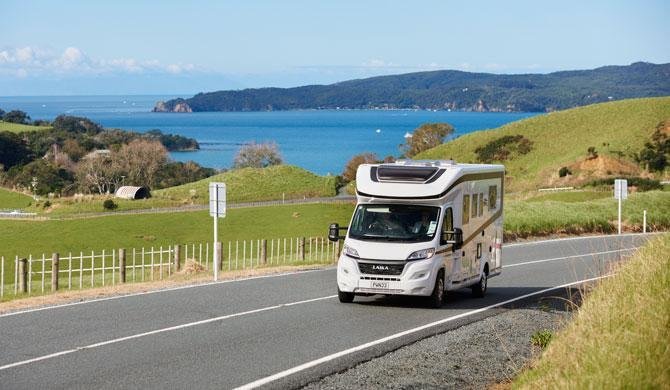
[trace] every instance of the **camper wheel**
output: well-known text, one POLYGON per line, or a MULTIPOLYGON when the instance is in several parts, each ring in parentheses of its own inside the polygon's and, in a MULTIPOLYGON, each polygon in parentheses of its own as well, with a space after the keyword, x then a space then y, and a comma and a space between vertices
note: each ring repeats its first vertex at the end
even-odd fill
POLYGON ((444 303, 445 292, 444 285, 444 270, 440 270, 438 273, 435 284, 434 289, 430 297, 430 303, 433 308, 441 308, 444 303))
POLYGON ((473 295, 476 297, 484 297, 485 294, 487 289, 488 272, 488 264, 484 266, 484 271, 478 283, 473 286, 472 289, 473 295))
POLYGON ((339 290, 339 287, 338 289, 338 298, 341 303, 352 303, 354 299, 355 294, 351 292, 344 292, 339 290))

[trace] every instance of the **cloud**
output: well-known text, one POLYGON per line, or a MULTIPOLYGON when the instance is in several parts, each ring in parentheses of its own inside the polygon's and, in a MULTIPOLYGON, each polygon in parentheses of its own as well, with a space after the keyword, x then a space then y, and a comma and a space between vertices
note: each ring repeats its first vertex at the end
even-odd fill
POLYGON ((6 75, 23 78, 30 76, 94 75, 107 74, 135 74, 150 73, 179 74, 197 70, 194 64, 163 64, 155 59, 143 60, 132 58, 99 59, 90 57, 78 47, 67 47, 61 52, 35 47, 27 46, 16 48, 7 48, 0 51, 0 75, 6 75))

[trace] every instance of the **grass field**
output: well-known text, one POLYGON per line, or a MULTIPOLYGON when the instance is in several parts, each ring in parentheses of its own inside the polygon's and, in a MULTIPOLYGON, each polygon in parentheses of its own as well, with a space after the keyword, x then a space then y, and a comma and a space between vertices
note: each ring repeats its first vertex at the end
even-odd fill
POLYGON ((13 133, 17 133, 29 131, 37 131, 49 129, 51 127, 43 126, 37 126, 18 124, 8 122, 0 121, 0 131, 8 131, 13 133))
POLYGON ((419 154, 415 159, 447 159, 452 158, 460 162, 476 162, 475 149, 505 135, 523 135, 533 143, 532 150, 528 153, 504 162, 507 170, 507 189, 515 191, 555 185, 561 186, 562 181, 558 177, 558 170, 563 166, 568 166, 587 156, 587 148, 593 145, 601 155, 613 156, 617 152, 621 152, 628 156, 634 152, 638 152, 653 132, 658 123, 670 118, 670 97, 657 98, 632 99, 593 105, 546 114, 511 123, 496 129, 471 133, 419 154))
POLYGON ((538 362, 529 370, 521 374, 512 385, 512 388, 533 389, 557 388, 572 389, 665 389, 670 388, 670 291, 670 234, 649 244, 618 269, 614 277, 604 280, 588 295, 573 321, 554 337, 538 362))
MULTIPOLYGON (((617 230, 617 202, 608 195, 607 197, 579 202, 572 199, 565 201, 535 199, 525 200, 510 200, 505 202, 504 229, 506 238, 510 239, 518 237, 539 236, 556 233, 574 234, 589 233, 611 233, 617 230)), ((626 230, 641 231, 643 215, 643 210, 648 210, 647 221, 648 225, 655 230, 661 230, 670 228, 670 193, 663 191, 651 191, 643 193, 633 193, 622 203, 622 213, 623 225, 626 230)), ((546 194, 547 198, 556 197, 565 197, 565 194, 546 194)))
POLYGON ((78 214, 101 213, 113 214, 120 211, 177 207, 195 204, 203 205, 207 203, 209 182, 217 181, 227 183, 227 201, 233 203, 279 200, 284 196, 286 200, 319 197, 330 197, 336 195, 336 177, 319 176, 298 167, 283 165, 259 169, 249 168, 234 170, 192 183, 151 192, 152 198, 140 200, 125 200, 103 195, 88 195, 82 198, 57 198, 49 200, 50 206, 44 207, 46 199, 30 203, 30 198, 25 202, 12 201, 13 206, 9 206, 11 197, 18 199, 24 196, 4 189, 0 189, 0 208, 22 208, 26 211, 53 218, 76 216, 78 214), (110 197, 118 205, 113 211, 103 209, 103 202, 110 197))
POLYGON ((208 182, 226 182, 227 200, 231 202, 249 202, 282 199, 282 195, 287 199, 294 199, 316 197, 328 197, 336 195, 336 178, 331 176, 319 176, 296 166, 280 165, 261 169, 257 168, 247 168, 229 171, 200 181, 166 189, 155 191, 153 195, 157 198, 162 198, 185 202, 191 201, 195 203, 204 204, 208 201, 208 182))
POLYGON ((1 188, 0 189, 0 210, 5 209, 20 209, 25 208, 29 206, 33 200, 31 197, 23 194, 1 188))

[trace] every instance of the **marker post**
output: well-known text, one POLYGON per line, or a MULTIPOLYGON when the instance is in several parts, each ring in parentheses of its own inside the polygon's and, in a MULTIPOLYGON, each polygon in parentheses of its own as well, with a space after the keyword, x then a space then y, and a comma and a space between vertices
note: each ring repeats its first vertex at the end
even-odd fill
POLYGON ((218 251, 218 218, 224 218, 226 214, 226 187, 225 183, 211 182, 209 184, 209 194, 210 214, 213 218, 213 230, 214 232, 213 251, 214 281, 218 281, 218 274, 220 266, 219 261, 221 257, 218 251))
POLYGON ((622 216, 622 200, 626 199, 628 194, 627 187, 627 179, 616 179, 614 183, 614 198, 618 200, 618 233, 620 236, 622 228, 621 226, 622 216))

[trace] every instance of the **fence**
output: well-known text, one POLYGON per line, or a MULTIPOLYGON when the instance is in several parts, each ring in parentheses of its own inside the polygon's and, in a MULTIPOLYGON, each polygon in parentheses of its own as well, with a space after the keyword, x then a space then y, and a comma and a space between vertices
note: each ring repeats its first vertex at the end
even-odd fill
MULTIPOLYGON (((0 256, 0 300, 6 295, 35 294, 43 294, 63 289, 69 290, 114 285, 124 283, 162 280, 176 272, 185 264, 196 264, 204 270, 212 270, 214 252, 211 243, 189 243, 191 244, 125 250, 125 249, 70 253, 65 256, 58 254, 22 257, 16 256, 12 261, 0 256)), ((220 270, 229 271, 284 265, 327 263, 336 261, 339 254, 339 243, 334 243, 323 237, 302 238, 293 238, 262 239, 220 242, 220 270)))

